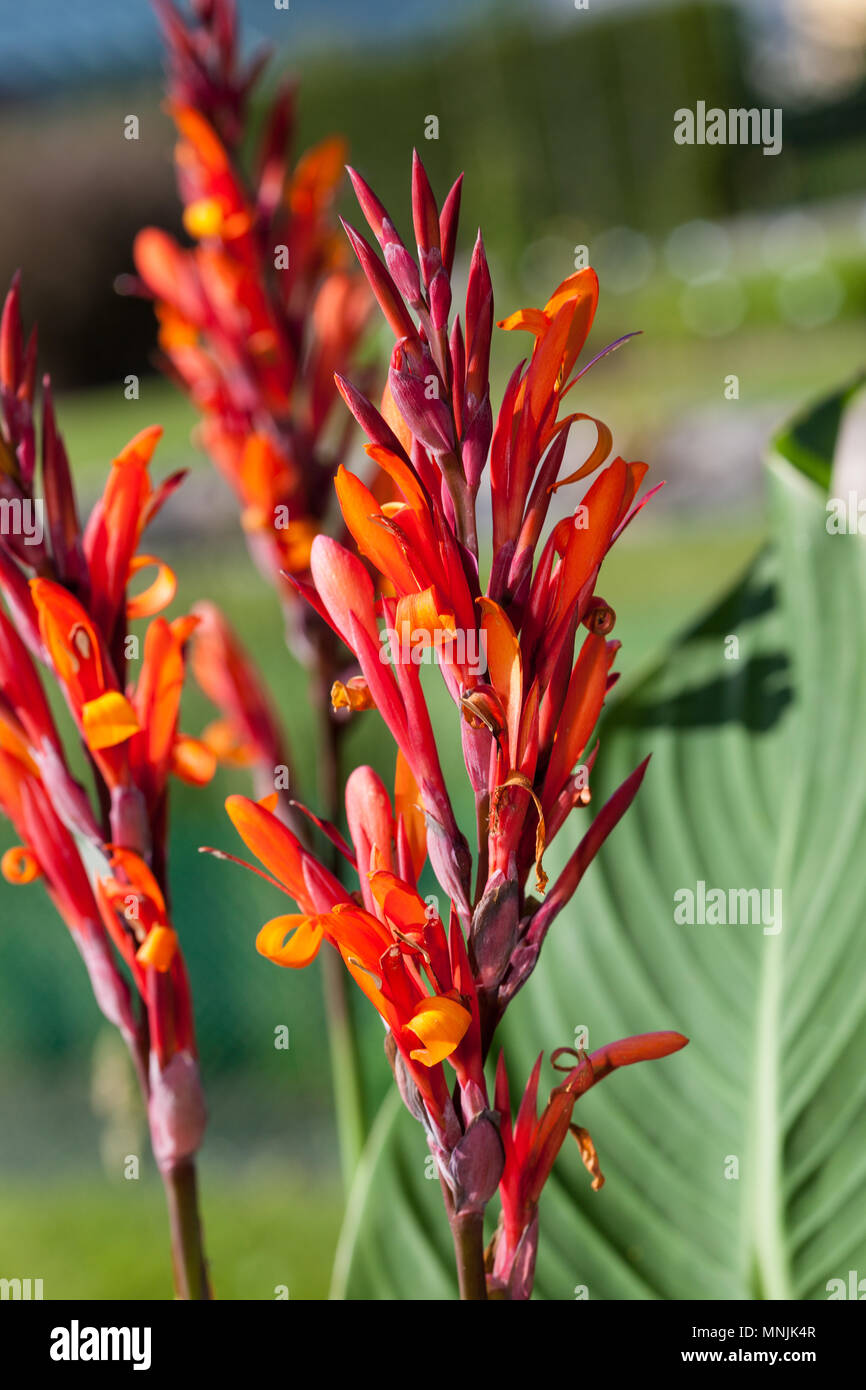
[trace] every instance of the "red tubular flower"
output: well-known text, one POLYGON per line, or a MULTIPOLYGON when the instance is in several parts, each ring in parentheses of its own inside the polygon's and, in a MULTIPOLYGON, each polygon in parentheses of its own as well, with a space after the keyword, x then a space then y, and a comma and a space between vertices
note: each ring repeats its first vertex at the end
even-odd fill
MULTIPOLYGON (((501 323, 506 330, 528 329, 535 339, 530 358, 516 369, 504 393, 495 428, 488 428, 492 288, 481 238, 476 242, 468 281, 464 330, 458 317, 448 329, 449 271, 440 254, 445 222, 450 256, 456 231, 456 194, 438 214, 429 183, 416 155, 413 167, 413 212, 419 256, 418 291, 387 212, 358 174, 351 174, 363 211, 389 262, 399 262, 407 303, 368 246, 360 257, 375 292, 403 305, 387 314, 398 337, 389 384, 405 445, 357 391, 340 382, 345 399, 371 440, 368 451, 397 487, 398 500, 380 506, 362 482, 341 469, 336 486, 344 521, 364 558, 379 576, 383 596, 375 602, 368 583, 361 614, 339 620, 327 574, 312 570, 323 607, 357 657, 370 694, 412 768, 434 759, 422 697, 411 723, 395 705, 394 692, 412 683, 404 662, 395 663, 393 675, 372 668, 379 621, 407 617, 431 639, 447 630, 455 639, 440 645, 443 676, 459 708, 466 766, 486 834, 479 845, 481 874, 470 933, 470 957, 481 973, 485 1039, 537 956, 531 922, 540 905, 524 899, 524 883, 534 860, 537 892, 547 887, 542 854, 572 810, 589 802, 588 774, 596 755, 590 744, 610 685, 618 642, 606 640, 616 616, 595 590, 604 555, 639 509, 633 502, 647 467, 615 458, 602 469, 613 443, 609 429, 595 420, 596 444, 582 466, 560 479, 570 426, 589 417, 579 411, 559 419, 559 404, 587 369, 574 370, 594 318, 599 282, 589 268, 564 280, 542 310, 524 309, 501 323), (475 502, 489 450, 494 557, 485 592, 478 576, 475 502), (571 518, 559 522, 542 545, 542 531, 554 490, 596 476, 571 518), (588 629, 575 659, 575 638, 582 624, 588 629)), ((582 867, 620 817, 638 786, 630 778, 583 845, 582 867)), ((541 919, 544 931, 578 882, 572 866, 559 880, 541 919)), ((437 858, 459 862, 466 882, 466 852, 458 834, 437 858)), ((363 586, 342 556, 339 562, 353 595, 363 586)))
MULTIPOLYGON (((480 1068, 505 1007, 532 972, 549 925, 571 897, 589 863, 635 796, 647 764, 640 765, 595 817, 545 900, 544 850, 573 812, 590 804, 589 778, 599 747, 594 741, 619 643, 609 638, 616 616, 596 588, 607 551, 647 500, 634 502, 647 468, 614 455, 608 426, 579 411, 560 417, 560 404, 589 367, 577 365, 594 318, 599 285, 592 269, 568 277, 541 309, 520 310, 499 326, 532 334, 532 351, 510 377, 494 424, 488 376, 493 313, 492 284, 480 235, 472 256, 463 321, 452 315, 451 268, 456 240, 460 182, 439 211, 425 171, 415 155, 411 183, 417 262, 401 241, 385 208, 357 172, 350 171, 361 208, 384 255, 384 263, 357 230, 346 231, 396 340, 382 412, 342 377, 339 390, 369 439, 367 451, 389 480, 389 500, 341 467, 335 485, 343 519, 362 559, 336 541, 318 537, 311 550, 311 586, 299 579, 297 587, 355 655, 360 674, 334 685, 333 702, 348 709, 378 708, 416 782, 432 867, 452 903, 449 950, 462 999, 472 999, 473 1102, 463 1081, 461 1129, 441 1170, 452 1177, 467 1158, 475 1194, 464 1210, 483 1208, 485 1181, 502 1160, 490 1138, 491 1113, 480 1068), (469 848, 456 823, 419 677, 418 661, 433 650, 458 711, 466 770, 476 800, 478 839, 474 892, 469 848), (479 571, 476 507, 488 459, 494 554, 486 581, 479 571), (581 465, 561 477, 571 426, 586 421, 594 427, 595 443, 581 465), (543 535, 553 492, 592 479, 574 511, 543 535), (534 863, 534 895, 526 887, 534 863)), ((524 1116, 512 1137, 505 1092, 498 1099, 507 1159, 502 1202, 509 1209, 494 1286, 522 1298, 531 1286, 536 1199, 569 1124, 575 1097, 611 1066, 672 1051, 684 1044, 679 1034, 662 1034, 626 1057, 626 1043, 578 1064, 537 1126, 524 1116)), ((478 1295, 477 1225, 470 1241, 476 1252, 473 1274, 463 1229, 454 1228, 464 1288, 478 1295)), ((364 818, 355 811, 349 825, 363 869, 374 861, 364 818)), ((412 1073, 402 1073, 401 1088, 409 1108, 420 1115, 427 1102, 412 1073)), ((372 966, 379 939, 356 957, 383 992, 382 962, 372 966)), ((393 1018, 381 1009, 401 1061, 405 1012, 393 1018)), ((340 947, 332 916, 320 930, 340 947)), ((369 917, 371 887, 381 874, 374 869, 363 899, 369 917)))
POLYGON ((512 1122, 508 1080, 503 1053, 499 1057, 496 1079, 496 1105, 506 1160, 499 1188, 502 1206, 500 1220, 488 1254, 491 1292, 515 1300, 528 1298, 532 1288, 538 1233, 538 1202, 557 1156, 569 1132, 576 1138, 583 1162, 592 1176, 593 1191, 605 1184, 596 1151, 588 1131, 572 1123, 572 1113, 579 1096, 618 1067, 668 1056, 684 1047, 688 1040, 676 1032, 660 1032, 628 1038, 606 1046, 589 1055, 560 1047, 551 1058, 557 1069, 568 1073, 565 1080, 553 1089, 541 1117, 537 1113, 537 1095, 543 1054, 538 1057, 524 1092, 516 1119, 512 1122), (569 1055, 577 1065, 561 1067, 558 1058, 569 1055))
MULTIPOLYGON (((208 781, 216 763, 210 749, 177 731, 186 642, 197 620, 154 618, 146 632, 136 680, 128 680, 127 662, 137 660, 137 637, 128 633, 129 621, 158 613, 175 595, 174 575, 159 560, 138 551, 143 531, 183 476, 174 475, 154 489, 148 466, 161 430, 145 430, 120 452, 82 534, 69 466, 45 382, 40 473, 48 527, 40 538, 16 527, 0 536, 0 586, 10 615, 0 614, 0 805, 24 843, 3 857, 3 874, 21 885, 41 876, 84 959, 98 1004, 120 1030, 135 1060, 149 1112, 154 1154, 170 1189, 179 1166, 189 1162, 201 1142, 204 1120, 189 987, 179 943, 166 904, 166 797, 170 771, 196 782, 208 781), (34 663, 41 663, 64 695, 94 775, 97 809, 72 773, 34 663), (142 1004, 138 1022, 114 951, 128 967, 142 1004), (129 595, 131 580, 148 566, 156 566, 157 577, 142 593, 129 595), (75 836, 84 837, 105 866, 103 872, 87 868, 75 836)), ((0 458, 6 470, 7 494, 38 508, 35 492, 36 433, 33 423, 34 354, 23 346, 15 283, 7 300, 0 332, 0 383, 3 405, 0 458)), ((179 1293, 185 1297, 208 1296, 200 1249, 188 1246, 175 1259, 179 1293)), ((194 1219, 175 1235, 181 1244, 193 1238, 194 1219)))
MULTIPOLYGON (((479 1162, 466 1149, 466 1137, 487 1114, 477 999, 459 924, 453 917, 447 930, 431 903, 422 900, 414 884, 424 860, 424 828, 416 807, 417 792, 406 764, 398 763, 394 809, 383 783, 369 767, 355 769, 346 786, 346 807, 354 853, 331 827, 323 826, 358 873, 359 891, 353 896, 275 814, 276 795, 257 803, 239 795, 228 798, 226 809, 245 844, 265 868, 269 881, 293 898, 301 911, 276 917, 261 927, 256 949, 274 963, 289 968, 306 968, 325 944, 338 952, 351 976, 376 1009, 386 1026, 395 1074, 404 1094, 427 1130, 430 1144, 458 1207, 465 1208, 478 1200, 479 1162), (443 1064, 446 1060, 456 1073, 461 1113, 455 1111, 443 1064)), ((494 1190, 502 1158, 496 1142, 499 1159, 490 1191, 494 1190)))
POLYGON ((197 8, 187 20, 169 0, 158 0, 169 60, 169 108, 178 129, 176 163, 186 231, 196 244, 188 249, 153 227, 140 232, 134 245, 137 285, 153 297, 160 325, 159 344, 171 373, 202 413, 201 441, 237 494, 248 543, 256 562, 279 591, 301 652, 323 637, 313 619, 313 632, 295 631, 312 617, 282 576, 307 574, 312 539, 321 530, 331 503, 329 483, 349 444, 349 434, 327 437, 337 394, 333 376, 351 363, 371 305, 363 277, 349 271, 345 250, 333 231, 333 205, 346 154, 341 139, 327 139, 290 167, 289 154, 295 122, 294 89, 281 84, 270 103, 250 174, 245 171, 239 151, 251 124, 249 97, 263 67, 263 58, 244 71, 239 61, 236 7, 225 0, 197 8))
POLYGON ((276 770, 289 767, 283 734, 269 696, 256 669, 223 614, 212 603, 197 603, 192 611, 196 621, 192 644, 192 669, 198 685, 220 712, 221 717, 203 730, 202 741, 218 761, 237 766, 252 766, 262 796, 272 790, 276 770))

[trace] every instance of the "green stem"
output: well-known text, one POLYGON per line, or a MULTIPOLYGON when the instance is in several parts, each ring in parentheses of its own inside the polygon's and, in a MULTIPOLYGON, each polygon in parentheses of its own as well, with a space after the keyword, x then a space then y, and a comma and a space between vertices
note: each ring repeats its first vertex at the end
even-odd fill
POLYGON ((460 1301, 488 1301, 488 1296, 484 1256, 483 1213, 477 1212, 459 1214, 455 1211, 453 1195, 440 1172, 440 1185, 453 1239, 460 1301))
POLYGON ((484 1263, 483 1216, 480 1212, 461 1215, 451 1214, 450 1221, 454 1245, 460 1295, 460 1300, 487 1300, 486 1273, 484 1263))
MULTIPOLYGON (((328 1032, 338 1139, 344 1185, 348 1192, 363 1149, 367 1132, 357 1031, 348 988, 348 975, 339 956, 329 947, 322 952, 324 1001, 328 1032)), ((332 717, 330 706, 331 669, 325 652, 320 646, 314 684, 314 693, 320 717, 320 737, 319 760, 323 814, 335 825, 339 824, 341 808, 340 743, 341 728, 332 717)), ((340 859, 335 848, 331 857, 333 870, 339 877, 340 859)))
POLYGON ((202 1229, 198 1206, 196 1168, 192 1158, 183 1160, 164 1171, 163 1177, 169 1213, 175 1288, 178 1299, 192 1301, 208 1301, 212 1298, 204 1253, 202 1229))

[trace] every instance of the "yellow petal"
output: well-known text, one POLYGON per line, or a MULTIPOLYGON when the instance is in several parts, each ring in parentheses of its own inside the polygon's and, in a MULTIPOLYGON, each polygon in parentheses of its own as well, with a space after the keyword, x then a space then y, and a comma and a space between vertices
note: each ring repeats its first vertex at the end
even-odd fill
POLYGON ((96 698, 86 702, 82 708, 82 720, 85 739, 92 751, 118 745, 140 730, 139 724, 132 706, 127 698, 118 691, 108 691, 96 698))
POLYGON ((291 968, 303 968, 312 962, 319 950, 323 939, 323 929, 320 918, 303 914, 287 914, 273 919, 264 925, 257 936, 256 947, 260 954, 279 965, 291 968))
POLYGON ((429 1067, 436 1065, 450 1055, 460 1043, 471 1022, 471 1016, 464 1006, 452 998, 436 995, 428 998, 422 1002, 407 1027, 425 1045, 410 1052, 411 1058, 429 1067))
POLYGON ((498 322, 498 327, 508 331, 512 330, 523 329, 530 331, 537 337, 544 333, 549 326, 550 320, 544 311, 533 308, 526 308, 514 312, 505 319, 498 322))
POLYGON ((172 928, 162 925, 157 925, 151 929, 145 940, 136 953, 136 959, 139 964, 153 968, 160 973, 167 973, 177 950, 178 942, 176 933, 172 928))
POLYGON ((188 204, 183 215, 183 224, 186 231, 196 239, 219 236, 223 225, 223 209, 218 199, 205 197, 188 204))

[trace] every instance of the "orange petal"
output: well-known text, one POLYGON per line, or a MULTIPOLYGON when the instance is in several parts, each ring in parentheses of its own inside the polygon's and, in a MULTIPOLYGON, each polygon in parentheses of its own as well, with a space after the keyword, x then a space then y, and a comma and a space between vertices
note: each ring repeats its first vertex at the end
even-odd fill
POLYGON ((190 236, 197 240, 204 238, 221 236, 224 219, 223 207, 218 199, 211 197, 203 197, 188 204, 183 213, 183 226, 190 236))
POLYGON ((192 107, 178 106, 172 109, 171 113, 180 134, 187 140, 210 173, 221 173, 230 169, 228 157, 224 148, 213 128, 201 114, 192 107))
POLYGON ((429 510, 427 498, 422 484, 413 468, 397 455, 383 446, 369 444, 364 446, 366 454, 377 462, 382 469, 388 474, 399 489, 408 505, 417 512, 427 514, 429 510))
POLYGON ((524 308, 516 311, 504 319, 498 322, 498 327, 507 331, 525 329, 531 332, 537 337, 546 331, 549 326, 550 320, 544 311, 532 308, 524 308))
POLYGON ((176 576, 170 567, 155 557, 147 555, 137 555, 131 560, 128 573, 130 577, 147 567, 154 566, 157 570, 157 576, 144 591, 127 599, 126 610, 128 619, 132 620, 152 616, 159 613, 172 602, 176 594, 177 584, 176 576))
POLYGON ((402 751, 398 750, 396 761, 394 799, 395 818, 402 821, 409 846, 413 866, 416 878, 421 874, 426 858, 426 820, 421 804, 421 796, 418 784, 402 751))
POLYGON ((384 914, 396 924, 401 931, 416 930, 423 927, 427 920, 427 905, 417 892, 395 874, 386 870, 379 870, 369 875, 372 894, 384 914))
POLYGON ((110 846, 112 868, 122 868, 136 892, 149 899, 155 904, 160 914, 164 915, 166 910, 163 894, 152 871, 143 858, 132 851, 118 846, 110 846))
POLYGON ((316 210, 331 197, 343 174, 348 151, 345 141, 340 136, 330 136, 305 152, 297 163, 287 194, 287 200, 293 211, 301 213, 309 213, 316 210))
POLYGON ((303 968, 310 964, 320 949, 324 935, 323 924, 324 918, 302 914, 287 914, 273 919, 263 926, 256 939, 256 950, 274 963, 288 968, 303 968))
POLYGON ((105 681, 98 638, 86 611, 74 596, 56 582, 34 578, 30 583, 31 594, 38 616, 40 634, 60 680, 67 686, 73 702, 80 705, 104 692, 105 681))
POLYGON ((334 709, 347 708, 355 712, 375 708, 375 704, 367 683, 364 677, 352 677, 345 683, 336 680, 332 686, 330 694, 331 705, 334 709))
POLYGON ((245 796, 233 795, 228 797, 225 804, 229 816, 245 844, 266 869, 280 880, 299 903, 303 904, 308 895, 303 873, 302 852, 298 841, 273 813, 279 794, 274 792, 259 805, 245 796))
POLYGON ((335 478, 335 488, 345 523, 357 543, 359 551, 369 559, 378 571, 393 582, 401 593, 416 587, 412 569, 406 555, 406 545, 393 531, 382 524, 383 512, 374 496, 361 480, 341 466, 335 478))
POLYGON ((453 613, 440 613, 434 589, 432 585, 416 593, 412 593, 400 598, 396 604, 395 627, 397 632, 402 634, 404 624, 408 624, 412 641, 417 633, 425 633, 432 637, 435 632, 440 631, 452 633, 457 630, 453 613))
POLYGON ((201 740, 181 734, 175 738, 172 749, 171 770, 181 780, 192 785, 203 786, 210 782, 215 774, 217 766, 217 759, 214 751, 201 740))
POLYGON ((482 627, 486 642, 486 656, 491 683, 500 699, 507 715, 510 758, 515 759, 517 750, 522 703, 523 678, 522 673, 522 658, 519 641, 509 619, 500 605, 485 596, 477 601, 483 612, 482 627))
POLYGON ((389 384, 386 378, 380 408, 380 413, 399 441, 408 457, 412 457, 413 439, 411 431, 403 418, 396 405, 389 384))
POLYGON ((571 675, 561 715, 556 730, 545 780, 545 797, 555 798, 583 752, 600 715, 606 691, 609 664, 606 643, 603 636, 590 633, 583 643, 571 675))
POLYGON ((219 763, 225 763, 235 766, 248 766, 254 761, 255 751, 252 745, 243 742, 236 727, 227 719, 219 719, 210 723, 202 732, 201 741, 211 752, 219 763))
POLYGON ((0 871, 8 882, 18 885, 30 883, 41 876, 41 869, 31 850, 25 846, 18 846, 7 850, 0 860, 0 871))
POLYGON ((409 1051, 411 1058, 429 1067, 436 1065, 453 1053, 465 1034, 471 1022, 471 1016, 466 1008, 456 1000, 447 996, 435 995, 423 1000, 406 1026, 424 1046, 409 1051))
POLYGON ((176 932, 172 928, 162 925, 157 925, 150 930, 145 940, 136 953, 136 961, 141 965, 155 969, 158 973, 166 973, 170 967, 178 948, 178 940, 176 932))
POLYGON ((84 703, 81 713, 84 736, 89 748, 94 751, 118 745, 139 731, 140 727, 134 710, 128 699, 118 691, 106 691, 105 693, 84 703))
POLYGON ((163 427, 158 425, 151 425, 144 428, 131 438, 113 461, 113 466, 124 466, 133 462, 146 468, 163 434, 163 427))
POLYGON ((613 440, 611 431, 602 421, 584 413, 575 413, 558 422, 552 434, 557 433, 571 423, 578 420, 589 420, 597 427, 597 439, 596 444, 585 462, 574 472, 550 485, 548 492, 556 492, 559 488, 575 482, 595 471, 605 460, 611 452, 613 440))

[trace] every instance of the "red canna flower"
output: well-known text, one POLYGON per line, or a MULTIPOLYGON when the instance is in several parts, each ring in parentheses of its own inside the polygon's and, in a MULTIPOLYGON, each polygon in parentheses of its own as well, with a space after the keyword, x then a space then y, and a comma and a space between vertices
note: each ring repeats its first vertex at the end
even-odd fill
POLYGON ((551 1057, 558 1070, 567 1072, 566 1079, 552 1091, 540 1119, 537 1113, 537 1095, 543 1054, 536 1060, 513 1124, 504 1055, 500 1053, 496 1077, 496 1104, 505 1156, 504 1168, 499 1188, 502 1208, 497 1229, 487 1255, 491 1295, 516 1300, 527 1299, 531 1293, 538 1239, 538 1202, 557 1156, 569 1132, 577 1141, 582 1160, 592 1176, 592 1190, 599 1190, 605 1182, 594 1145, 588 1131, 572 1123, 572 1113, 578 1098, 617 1067, 667 1056, 685 1046, 688 1040, 677 1032, 660 1032, 620 1040, 589 1055, 561 1047, 551 1057), (561 1066, 558 1060, 568 1055, 577 1065, 561 1066))
MULTIPOLYGON (((592 858, 632 802, 647 767, 642 763, 594 818, 550 891, 542 855, 572 814, 590 804, 589 779, 599 748, 593 737, 615 675, 614 612, 597 591, 600 568, 609 549, 647 500, 635 502, 647 465, 612 457, 611 431, 595 419, 596 444, 581 465, 561 478, 571 426, 592 418, 579 411, 560 417, 560 404, 592 364, 577 366, 595 315, 599 283, 590 268, 565 279, 542 309, 522 309, 499 326, 530 331, 533 347, 509 380, 494 424, 488 375, 493 315, 492 285, 480 234, 472 254, 463 320, 452 316, 451 269, 456 241, 460 180, 439 209, 417 154, 413 161, 412 202, 417 261, 398 237, 391 217, 361 176, 350 170, 359 202, 385 260, 350 226, 347 235, 395 337, 386 400, 380 413, 358 388, 339 377, 340 393, 369 438, 367 452, 389 478, 389 500, 342 467, 336 476, 337 501, 359 556, 337 541, 319 535, 311 547, 311 586, 299 578, 295 585, 357 658, 357 672, 333 687, 334 704, 352 710, 379 709, 414 780, 432 867, 451 902, 450 950, 465 940, 464 999, 472 998, 478 1113, 490 1118, 481 1067, 504 1009, 533 970, 548 928, 572 895, 592 858), (467 776, 475 796, 478 832, 474 885, 470 849, 456 823, 417 667, 433 651, 457 710, 467 776), (486 580, 480 572, 476 506, 488 464, 494 553, 486 580), (553 493, 596 474, 571 514, 544 532, 553 493)), ((506 1230, 499 1240, 492 1290, 523 1298, 531 1288, 537 1201, 580 1091, 606 1073, 582 1058, 534 1129, 524 1112, 513 1137, 503 1079, 496 1104, 505 1154, 503 1197, 506 1230)), ((465 1296, 484 1297, 477 1224, 468 1245, 453 1187, 453 1162, 442 1165, 465 1296)), ((679 1034, 662 1034, 663 1043, 617 1044, 597 1055, 600 1068, 666 1054, 685 1043, 679 1034)), ((501 1167, 489 1147, 473 1158, 476 1175, 501 1167)), ((473 1117, 464 1092, 461 1142, 468 1141, 473 1117)), ((405 1100, 417 1115, 421 1090, 401 1085, 405 1100)))
POLYGON ((306 968, 323 948, 337 950, 352 978, 376 1009, 386 1026, 394 1069, 403 1094, 412 1094, 415 1111, 426 1127, 431 1147, 460 1205, 476 1199, 459 1164, 466 1161, 460 1147, 468 1129, 486 1108, 477 1001, 460 928, 453 916, 447 931, 434 907, 419 896, 416 879, 425 858, 424 829, 415 805, 417 794, 408 767, 398 764, 394 809, 384 786, 372 769, 364 766, 353 771, 346 785, 346 810, 354 851, 333 827, 318 822, 358 874, 359 888, 353 896, 276 815, 276 794, 258 803, 241 796, 230 796, 225 807, 245 844, 264 867, 269 881, 292 897, 301 911, 276 917, 261 927, 256 949, 274 963, 289 968, 306 968), (443 1065, 446 1059, 455 1072, 462 1107, 457 1115, 443 1065))
POLYGON ((133 247, 139 286, 153 297, 160 326, 159 343, 169 370, 202 413, 201 439, 212 460, 236 491, 250 551, 282 597, 301 653, 312 635, 293 629, 310 616, 282 576, 307 574, 311 545, 330 508, 330 481, 349 444, 347 430, 334 440, 327 436, 337 395, 333 375, 351 363, 371 305, 363 278, 351 272, 330 219, 345 155, 342 140, 331 138, 304 154, 292 169, 288 155, 295 123, 295 89, 281 83, 270 102, 251 175, 244 168, 239 149, 251 123, 248 103, 266 55, 244 71, 238 59, 237 11, 225 0, 198 8, 188 20, 167 0, 156 5, 165 33, 169 62, 169 109, 178 130, 176 161, 186 231, 195 244, 187 249, 153 227, 140 232, 133 247))
POLYGON ((196 623, 191 642, 191 666, 198 685, 219 711, 220 717, 203 730, 202 743, 219 762, 241 767, 251 767, 261 796, 269 794, 279 773, 283 771, 287 786, 290 780, 290 770, 284 735, 270 698, 255 667, 223 614, 211 603, 200 602, 192 608, 196 623))
POLYGON ((177 1287, 181 1297, 209 1297, 188 1172, 205 1127, 189 986, 179 942, 167 905, 167 785, 170 772, 194 782, 208 781, 216 764, 211 750, 177 730, 187 641, 197 619, 153 617, 147 629, 136 679, 129 679, 139 639, 128 631, 130 621, 158 614, 175 596, 175 578, 166 565, 138 549, 145 529, 182 477, 179 473, 153 488, 148 466, 161 430, 144 430, 113 461, 105 489, 82 531, 63 439, 57 429, 47 379, 44 388, 39 474, 43 497, 36 496, 35 353, 23 345, 16 278, 7 299, 0 331, 1 458, 7 498, 39 519, 43 502, 48 528, 4 526, 0 544, 0 585, 9 613, 0 613, 0 808, 12 822, 23 843, 3 856, 2 869, 7 880, 23 885, 41 877, 84 960, 98 1005, 130 1047, 148 1108, 153 1151, 166 1183, 172 1213, 177 1287), (63 695, 84 746, 96 793, 95 803, 73 776, 35 664, 41 664, 63 695), (143 592, 128 593, 135 575, 153 566, 157 576, 143 592), (118 958, 127 967, 141 1005, 138 1018, 118 958))

